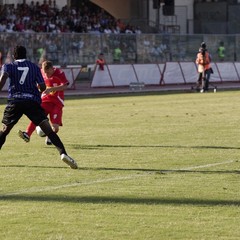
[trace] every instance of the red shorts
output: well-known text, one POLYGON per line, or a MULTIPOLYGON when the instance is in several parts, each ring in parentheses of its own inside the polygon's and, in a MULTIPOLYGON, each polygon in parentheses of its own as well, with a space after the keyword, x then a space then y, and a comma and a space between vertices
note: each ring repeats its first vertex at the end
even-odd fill
POLYGON ((62 119, 63 109, 62 105, 61 107, 57 105, 50 102, 43 102, 41 105, 47 115, 49 115, 50 122, 53 124, 59 124, 57 125, 62 126, 62 119))

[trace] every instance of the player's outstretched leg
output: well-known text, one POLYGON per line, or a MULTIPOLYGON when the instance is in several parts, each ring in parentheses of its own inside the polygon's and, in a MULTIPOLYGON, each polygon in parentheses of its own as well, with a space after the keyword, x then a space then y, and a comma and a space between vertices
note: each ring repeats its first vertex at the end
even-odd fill
POLYGON ((51 130, 51 131, 48 135, 49 138, 54 146, 56 147, 60 154, 61 158, 62 162, 63 161, 73 169, 77 169, 78 167, 76 162, 67 154, 64 146, 61 140, 57 134, 51 130))
POLYGON ((51 126, 50 125, 48 121, 43 121, 43 122, 39 124, 39 125, 43 131, 51 141, 54 146, 56 147, 60 154, 61 160, 63 161, 73 169, 77 169, 78 167, 78 166, 75 160, 74 160, 69 156, 68 155, 62 142, 58 135, 53 131, 51 126))

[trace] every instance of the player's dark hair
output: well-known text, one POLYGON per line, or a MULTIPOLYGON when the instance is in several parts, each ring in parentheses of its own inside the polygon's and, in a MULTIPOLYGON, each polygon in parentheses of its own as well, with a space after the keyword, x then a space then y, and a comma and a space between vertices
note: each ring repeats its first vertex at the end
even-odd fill
POLYGON ((25 59, 26 57, 26 48, 24 46, 20 46, 18 45, 14 48, 13 53, 14 60, 15 59, 25 59))

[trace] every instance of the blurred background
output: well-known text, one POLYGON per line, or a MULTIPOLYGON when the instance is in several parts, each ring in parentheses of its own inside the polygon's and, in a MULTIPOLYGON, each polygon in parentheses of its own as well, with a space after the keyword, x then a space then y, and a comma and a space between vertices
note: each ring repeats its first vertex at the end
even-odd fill
POLYGON ((171 61, 194 61, 200 44, 205 41, 214 61, 240 61, 240 35, 240 1, 236 0, 211 0, 207 1, 193 0, 94 0, 64 0, 54 1, 50 0, 30 1, 7 1, 0 1, 0 43, 1 64, 11 58, 11 50, 17 43, 27 46, 29 59, 39 64, 45 58, 53 61, 55 65, 65 66, 70 65, 85 65, 95 63, 98 53, 103 52, 107 63, 159 63, 171 61), (224 59, 220 58, 218 50, 220 45, 225 47, 225 54, 224 59))

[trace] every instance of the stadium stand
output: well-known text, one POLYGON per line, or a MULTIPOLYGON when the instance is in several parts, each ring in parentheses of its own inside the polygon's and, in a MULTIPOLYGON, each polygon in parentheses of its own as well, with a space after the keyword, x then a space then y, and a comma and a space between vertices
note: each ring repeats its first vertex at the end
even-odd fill
POLYGON ((64 33, 66 32, 89 33, 139 33, 141 32, 139 28, 131 25, 125 24, 120 20, 113 17, 105 11, 89 1, 82 1, 80 8, 69 8, 66 6, 61 9, 58 9, 55 1, 48 1, 44 0, 41 5, 39 2, 31 2, 31 4, 21 3, 23 4, 8 4, 0 5, 0 32, 26 32, 24 33, 39 32, 64 33))

